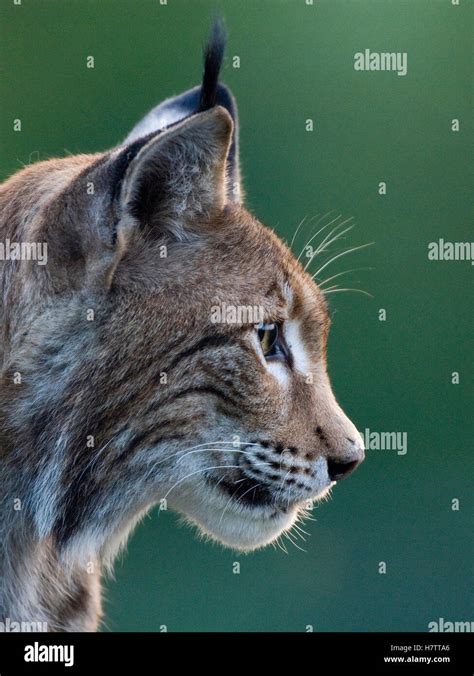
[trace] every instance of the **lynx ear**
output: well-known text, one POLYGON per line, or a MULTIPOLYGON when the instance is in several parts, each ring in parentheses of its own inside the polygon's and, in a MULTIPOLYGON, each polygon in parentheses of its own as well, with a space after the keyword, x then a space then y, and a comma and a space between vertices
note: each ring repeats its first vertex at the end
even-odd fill
POLYGON ((226 40, 226 32, 222 20, 216 19, 213 24, 204 54, 204 68, 202 84, 179 95, 169 98, 154 108, 138 122, 123 142, 127 145, 135 143, 147 135, 169 129, 181 121, 199 112, 208 110, 216 106, 220 106, 226 109, 232 118, 233 126, 232 138, 226 164, 227 184, 227 196, 229 201, 240 203, 242 199, 239 156, 238 120, 237 105, 231 92, 226 86, 219 82, 219 73, 223 62, 226 40))
POLYGON ((149 140, 134 157, 128 167, 122 183, 120 198, 122 214, 133 217, 144 228, 162 235, 165 231, 182 240, 198 221, 206 220, 224 207, 226 199, 226 162, 232 137, 233 126, 231 117, 224 108, 218 106, 204 112, 198 113, 149 140))
MULTIPOLYGON (((125 139, 124 144, 132 144, 147 135, 168 129, 199 111, 202 111, 203 87, 198 86, 179 95, 166 100, 154 108, 138 122, 125 139)), ((239 146, 239 128, 237 104, 229 88, 218 82, 213 93, 212 106, 221 106, 226 109, 232 118, 233 126, 232 139, 226 164, 227 180, 227 194, 229 201, 240 203, 242 198, 242 191, 240 171, 239 146)))

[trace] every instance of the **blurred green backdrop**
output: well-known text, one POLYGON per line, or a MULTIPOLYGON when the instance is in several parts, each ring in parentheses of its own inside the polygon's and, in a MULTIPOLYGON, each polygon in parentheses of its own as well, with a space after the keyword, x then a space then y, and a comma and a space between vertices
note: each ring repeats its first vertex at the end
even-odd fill
MULTIPOLYGON (((137 530, 106 591, 106 629, 143 630, 305 631, 309 624, 317 631, 425 631, 430 620, 473 620, 472 571, 473 554, 472 267, 470 261, 429 261, 426 244, 436 240, 469 241, 473 238, 468 198, 472 190, 472 2, 444 0, 313 0, 211 0, 36 0, 1 0, 1 173, 3 179, 27 163, 52 156, 105 149, 115 144, 151 106, 200 82, 202 45, 215 10, 224 15, 230 35, 223 79, 234 90, 240 108, 242 161, 249 208, 289 240, 301 218, 329 212, 355 217, 356 227, 343 243, 356 245, 374 241, 375 245, 334 262, 332 274, 357 266, 375 268, 347 276, 347 285, 371 292, 373 299, 354 293, 330 295, 333 324, 329 353, 330 372, 339 401, 361 430, 408 432, 408 453, 370 449, 362 469, 335 489, 333 500, 314 509, 304 553, 287 542, 288 554, 273 548, 244 556, 197 540, 172 514, 153 512, 137 530), (365 49, 408 53, 408 73, 354 71, 354 54, 365 49), (22 133, 13 132, 13 119, 22 119, 22 133), (96 68, 86 69, 86 57, 93 55, 96 68), (387 183, 387 195, 378 194, 381 181, 387 183), (305 131, 307 119, 314 120, 314 131, 305 131), (451 131, 454 118, 459 119, 460 131, 451 131), (452 384, 452 372, 459 372, 459 384, 452 384), (233 562, 240 562, 240 574, 233 574, 233 562), (386 574, 379 574, 379 562, 386 562, 386 574), (379 320, 379 309, 386 309, 386 321, 379 320), (240 68, 234 68, 233 56, 240 56, 240 68), (460 510, 451 509, 457 497, 460 510)), ((299 252, 312 230, 302 227, 294 249, 299 252)))

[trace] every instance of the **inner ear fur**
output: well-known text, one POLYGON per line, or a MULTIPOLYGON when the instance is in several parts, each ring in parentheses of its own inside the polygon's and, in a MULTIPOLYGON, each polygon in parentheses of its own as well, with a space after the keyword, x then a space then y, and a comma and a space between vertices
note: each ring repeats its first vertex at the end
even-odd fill
POLYGON ((128 166, 122 185, 120 198, 124 231, 121 236, 121 223, 118 228, 118 239, 123 241, 130 229, 130 216, 136 221, 137 226, 159 236, 170 234, 179 239, 185 239, 187 232, 194 230, 202 221, 207 221, 224 207, 226 200, 226 162, 232 138, 233 124, 230 114, 222 107, 217 106, 207 111, 196 114, 153 138, 141 149, 128 166))

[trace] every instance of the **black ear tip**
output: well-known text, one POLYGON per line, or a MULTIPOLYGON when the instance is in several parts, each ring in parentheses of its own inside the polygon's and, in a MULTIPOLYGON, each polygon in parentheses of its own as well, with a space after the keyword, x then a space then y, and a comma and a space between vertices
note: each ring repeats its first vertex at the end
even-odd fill
POLYGON ((224 20, 222 16, 215 16, 212 23, 209 38, 205 50, 205 54, 206 58, 209 53, 213 53, 222 60, 227 40, 227 34, 224 20))
POLYGON ((224 49, 227 37, 225 23, 223 17, 219 15, 216 15, 213 20, 210 33, 210 38, 209 42, 220 46, 224 49))
POLYGON ((226 32, 224 23, 221 17, 216 17, 213 22, 209 39, 204 51, 204 70, 199 107, 199 111, 203 111, 213 107, 216 103, 219 73, 222 65, 226 42, 226 32))

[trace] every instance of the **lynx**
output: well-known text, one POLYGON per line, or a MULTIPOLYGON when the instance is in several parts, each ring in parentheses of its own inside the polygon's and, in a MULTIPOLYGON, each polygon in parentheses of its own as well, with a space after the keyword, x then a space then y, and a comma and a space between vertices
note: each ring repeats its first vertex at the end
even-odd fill
POLYGON ((40 161, 14 174, 0 188, 0 240, 47 244, 47 263, 20 259, 1 262, 0 365, 1 554, 0 620, 43 623, 49 631, 94 631, 101 619, 100 579, 140 518, 157 502, 181 513, 205 535, 237 550, 251 550, 266 545, 291 529, 310 501, 319 499, 360 464, 365 453, 361 436, 337 404, 327 375, 326 358, 329 318, 323 293, 281 240, 244 208, 240 177, 237 108, 232 94, 218 79, 224 48, 223 30, 216 24, 206 49, 203 84, 154 108, 117 147, 105 152, 40 161), (215 308, 259 308, 261 321, 213 322, 215 308))

